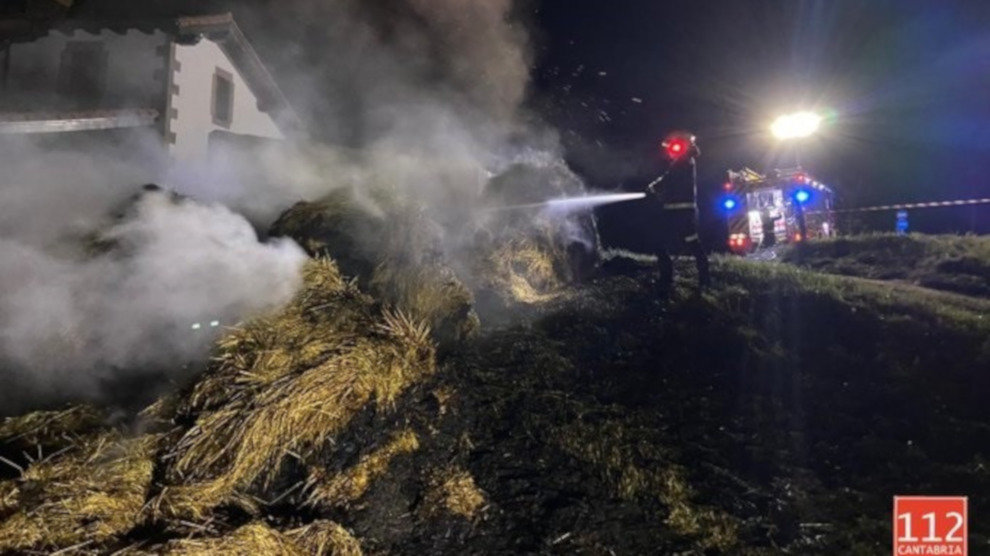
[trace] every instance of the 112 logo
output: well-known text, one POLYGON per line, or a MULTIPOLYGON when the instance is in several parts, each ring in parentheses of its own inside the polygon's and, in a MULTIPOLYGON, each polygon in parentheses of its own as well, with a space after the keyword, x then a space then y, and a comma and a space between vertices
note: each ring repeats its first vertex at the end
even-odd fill
POLYGON ((893 550, 894 556, 968 556, 968 497, 894 496, 893 550))

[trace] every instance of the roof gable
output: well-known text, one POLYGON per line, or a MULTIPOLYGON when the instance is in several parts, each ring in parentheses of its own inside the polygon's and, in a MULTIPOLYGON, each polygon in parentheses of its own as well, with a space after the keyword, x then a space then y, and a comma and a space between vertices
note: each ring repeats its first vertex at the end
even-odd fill
POLYGON ((176 41, 186 44, 193 44, 205 38, 216 42, 243 78, 259 102, 259 109, 271 115, 283 131, 292 131, 300 128, 300 121, 283 93, 230 13, 212 15, 150 19, 118 20, 102 19, 64 20, 39 23, 23 19, 0 21, 0 42, 32 42, 52 31, 69 33, 79 30, 96 34, 105 31, 123 34, 133 30, 148 33, 160 31, 172 36, 176 41))

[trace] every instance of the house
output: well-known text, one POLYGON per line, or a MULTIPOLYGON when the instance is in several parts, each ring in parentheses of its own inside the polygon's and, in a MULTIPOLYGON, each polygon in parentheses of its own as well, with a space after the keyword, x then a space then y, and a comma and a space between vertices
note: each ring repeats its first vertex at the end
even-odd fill
POLYGON ((207 162, 212 148, 220 143, 281 139, 296 128, 298 120, 285 97, 230 14, 124 21, 19 17, 0 20, 0 134, 42 134, 67 136, 81 132, 99 134, 141 129, 152 130, 175 165, 207 162))

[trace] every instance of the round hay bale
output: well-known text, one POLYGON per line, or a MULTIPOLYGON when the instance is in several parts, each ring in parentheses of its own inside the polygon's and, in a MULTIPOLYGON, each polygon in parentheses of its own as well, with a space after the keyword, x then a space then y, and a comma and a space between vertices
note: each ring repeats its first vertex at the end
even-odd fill
POLYGON ((515 164, 490 180, 484 194, 491 209, 476 250, 486 255, 479 263, 478 276, 483 277, 481 287, 493 292, 505 302, 535 303, 552 299, 564 292, 567 286, 587 276, 597 263, 598 233, 591 211, 560 211, 543 204, 549 200, 584 194, 584 185, 563 163, 549 164, 515 164))
POLYGON ((353 191, 341 190, 316 203, 299 203, 282 215, 272 228, 271 234, 291 237, 313 256, 327 256, 335 261, 345 275, 356 278, 360 286, 378 300, 429 323, 435 340, 442 343, 461 340, 475 334, 479 327, 479 321, 473 309, 474 297, 447 262, 443 247, 443 232, 437 224, 420 211, 379 200, 387 208, 379 209, 361 201, 353 191))

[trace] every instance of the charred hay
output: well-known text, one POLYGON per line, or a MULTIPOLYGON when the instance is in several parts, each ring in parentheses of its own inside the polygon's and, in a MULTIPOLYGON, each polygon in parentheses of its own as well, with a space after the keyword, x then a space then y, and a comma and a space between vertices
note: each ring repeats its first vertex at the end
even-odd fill
POLYGON ((306 274, 307 286, 294 303, 274 318, 253 323, 221 342, 215 367, 193 388, 186 405, 179 408, 180 419, 190 423, 167 456, 166 485, 153 504, 160 519, 179 518, 202 519, 213 507, 230 503, 254 514, 251 497, 269 500, 279 495, 269 491, 287 458, 306 466, 319 466, 319 455, 347 428, 352 418, 367 407, 387 413, 404 390, 435 372, 434 354, 428 327, 399 313, 386 312, 376 321, 372 301, 358 292, 353 284, 345 282, 333 264, 326 261, 312 262, 306 274))
POLYGON ((360 200, 349 190, 340 190, 314 203, 299 203, 284 213, 272 227, 270 234, 291 237, 312 255, 329 257, 336 261, 344 274, 357 279, 360 286, 382 302, 429 323, 435 338, 441 342, 461 340, 475 335, 480 324, 473 308, 473 296, 447 262, 442 245, 442 230, 420 211, 384 198, 377 199, 374 206, 360 200))
MULTIPOLYGON (((434 351, 428 326, 401 313, 382 309, 342 276, 333 262, 315 259, 304 268, 305 286, 289 306, 276 315, 251 321, 220 340, 211 368, 183 394, 147 409, 141 417, 162 433, 129 438, 112 429, 72 438, 66 450, 27 466, 21 478, 0 484, 0 552, 71 548, 96 552, 142 538, 127 549, 139 553, 150 540, 166 540, 152 552, 213 553, 218 550, 240 553, 360 553, 359 543, 338 525, 320 519, 307 524, 296 519, 275 525, 258 522, 262 508, 280 498, 273 485, 288 461, 316 469, 333 457, 335 440, 359 413, 389 413, 405 390, 435 373, 434 351), (150 539, 139 531, 157 531, 150 539), (188 538, 169 541, 174 535, 188 538)), ((418 448, 416 433, 401 430, 391 443, 340 477, 312 480, 305 493, 338 494, 341 501, 359 499, 366 484, 387 471, 389 460, 418 448)), ((83 408, 56 413, 36 414, 4 422, 6 433, 36 440, 88 424, 90 416, 83 408)))
POLYGON ((385 445, 362 457, 357 464, 331 477, 327 476, 325 469, 315 468, 311 470, 306 489, 309 493, 308 504, 328 506, 344 506, 361 498, 367 491, 371 483, 386 473, 392 460, 397 456, 414 452, 420 448, 419 440, 416 434, 410 430, 403 430, 392 435, 385 445))

